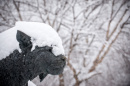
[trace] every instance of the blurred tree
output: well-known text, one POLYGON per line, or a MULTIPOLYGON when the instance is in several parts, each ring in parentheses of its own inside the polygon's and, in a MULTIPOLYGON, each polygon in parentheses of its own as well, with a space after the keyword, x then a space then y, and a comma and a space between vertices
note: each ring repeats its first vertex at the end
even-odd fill
POLYGON ((130 45, 129 47, 130 41, 130 29, 129 31, 130 25, 130 0, 6 0, 2 0, 0 4, 0 26, 1 32, 14 26, 16 21, 31 21, 47 23, 51 26, 58 32, 62 39, 65 50, 66 55, 68 58, 67 65, 63 74, 59 75, 59 78, 56 76, 47 77, 42 83, 38 83, 37 78, 33 81, 39 86, 42 86, 42 84, 46 86, 95 86, 128 86, 130 78, 130 71, 129 73, 130 65, 130 45))

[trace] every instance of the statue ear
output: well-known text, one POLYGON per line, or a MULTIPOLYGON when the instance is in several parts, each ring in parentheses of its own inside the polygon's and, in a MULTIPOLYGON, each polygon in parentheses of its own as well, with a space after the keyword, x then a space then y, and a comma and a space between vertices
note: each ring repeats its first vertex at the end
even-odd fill
POLYGON ((22 51, 22 53, 26 54, 27 52, 31 51, 32 46, 31 37, 27 35, 21 31, 17 30, 17 33, 16 38, 19 43, 19 46, 22 51))

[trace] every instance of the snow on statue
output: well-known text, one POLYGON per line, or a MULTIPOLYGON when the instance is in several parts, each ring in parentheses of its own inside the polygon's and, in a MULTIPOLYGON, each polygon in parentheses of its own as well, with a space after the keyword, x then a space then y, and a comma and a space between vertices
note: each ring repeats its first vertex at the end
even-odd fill
POLYGON ((48 25, 43 23, 29 22, 17 22, 15 26, 12 28, 1 33, 0 34, 0 86, 23 86, 27 85, 27 81, 34 79, 38 74, 41 82, 48 74, 56 75, 62 73, 66 62, 64 55, 64 50, 62 44, 62 42, 59 36, 53 28, 48 25))
POLYGON ((17 50, 21 51, 19 47, 19 44, 17 40, 16 39, 17 30, 18 30, 26 34, 31 37, 31 41, 33 45, 32 49, 33 51, 36 45, 40 47, 44 46, 48 46, 53 47, 52 51, 56 56, 61 54, 64 55, 64 50, 62 44, 62 42, 60 38, 54 29, 48 25, 43 23, 29 22, 17 22, 15 26, 12 28, 0 34, 0 59, 4 58, 14 51, 15 49, 19 49, 17 50))

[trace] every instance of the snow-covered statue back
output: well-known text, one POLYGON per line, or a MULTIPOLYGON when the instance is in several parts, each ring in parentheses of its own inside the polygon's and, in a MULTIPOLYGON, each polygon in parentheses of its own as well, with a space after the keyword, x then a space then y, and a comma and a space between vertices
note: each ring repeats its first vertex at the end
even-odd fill
POLYGON ((66 62, 64 55, 64 50, 62 44, 62 42, 60 38, 54 29, 50 27, 50 26, 43 23, 29 22, 17 22, 15 26, 12 28, 3 32, 4 33, 0 33, 0 43, 1 41, 0 48, 0 86, 24 86, 27 84, 28 80, 31 80, 34 79, 38 74, 41 82, 48 74, 57 75, 62 73, 66 62))

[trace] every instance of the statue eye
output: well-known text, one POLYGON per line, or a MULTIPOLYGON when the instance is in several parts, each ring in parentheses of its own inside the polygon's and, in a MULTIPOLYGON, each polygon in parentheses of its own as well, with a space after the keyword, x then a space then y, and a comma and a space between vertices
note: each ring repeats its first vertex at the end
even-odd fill
POLYGON ((52 49, 54 48, 46 46, 46 50, 47 50, 52 53, 52 49))
POLYGON ((52 49, 49 49, 49 52, 52 52, 52 49))

